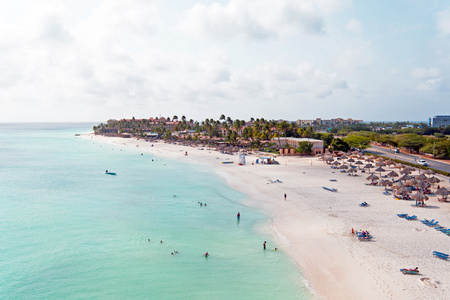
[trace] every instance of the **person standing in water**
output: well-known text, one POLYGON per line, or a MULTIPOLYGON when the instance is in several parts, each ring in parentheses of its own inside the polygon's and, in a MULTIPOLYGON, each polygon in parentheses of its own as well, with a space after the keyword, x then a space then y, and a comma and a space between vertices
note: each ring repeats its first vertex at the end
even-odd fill
POLYGON ((238 212, 237 215, 237 219, 240 219, 240 212, 238 212))
POLYGON ((266 241, 264 241, 263 245, 263 249, 266 250, 266 241))

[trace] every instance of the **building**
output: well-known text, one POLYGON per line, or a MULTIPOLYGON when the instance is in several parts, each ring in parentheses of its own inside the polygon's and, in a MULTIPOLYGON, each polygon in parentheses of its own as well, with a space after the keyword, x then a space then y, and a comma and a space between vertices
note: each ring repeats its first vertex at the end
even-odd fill
POLYGON ((327 120, 319 118, 314 119, 316 120, 302 120, 300 119, 296 121, 297 125, 302 126, 324 126, 331 127, 340 126, 353 125, 364 122, 362 121, 364 120, 355 120, 350 118, 346 119, 339 118, 327 120))
POLYGON ((324 145, 322 140, 311 139, 307 138, 282 137, 278 138, 273 138, 272 137, 271 142, 275 143, 280 149, 280 154, 290 155, 294 155, 294 149, 283 149, 283 148, 286 144, 292 147, 292 148, 296 148, 299 146, 299 142, 305 142, 305 141, 310 143, 313 144, 312 149, 312 154, 323 154, 324 150, 324 145))
POLYGON ((441 126, 445 127, 450 126, 450 115, 439 115, 432 118, 429 118, 429 123, 431 127, 441 127, 441 126))

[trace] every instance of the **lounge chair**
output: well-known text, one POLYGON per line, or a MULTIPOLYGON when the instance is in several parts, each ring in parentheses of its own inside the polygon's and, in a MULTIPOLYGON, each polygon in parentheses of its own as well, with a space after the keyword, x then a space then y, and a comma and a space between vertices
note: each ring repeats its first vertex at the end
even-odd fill
POLYGON ((434 222, 434 219, 430 220, 425 219, 420 221, 425 224, 429 223, 434 222))
POLYGON ((404 274, 419 274, 419 271, 417 266, 415 269, 400 269, 400 271, 404 274))
POLYGON ((440 222, 436 221, 428 224, 425 225, 432 227, 436 226, 436 225, 440 222))
POLYGON ((449 256, 450 255, 441 252, 435 251, 433 251, 433 256, 437 257, 444 260, 448 260, 449 256))
POLYGON ((401 218, 404 218, 409 215, 407 214, 397 214, 397 216, 401 218))
POLYGON ((413 220, 417 219, 417 216, 415 215, 411 216, 406 216, 405 219, 409 220, 413 220))
POLYGON ((366 202, 363 202, 358 205, 362 207, 368 206, 370 205, 366 202))

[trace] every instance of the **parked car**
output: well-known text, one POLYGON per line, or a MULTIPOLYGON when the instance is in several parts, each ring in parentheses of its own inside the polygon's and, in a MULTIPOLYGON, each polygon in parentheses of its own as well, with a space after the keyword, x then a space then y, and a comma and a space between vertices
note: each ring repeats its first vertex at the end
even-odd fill
POLYGON ((419 159, 418 162, 419 165, 424 166, 428 166, 427 162, 425 160, 421 159, 419 159))
POLYGON ((399 153, 399 149, 397 147, 394 151, 395 153, 399 153))

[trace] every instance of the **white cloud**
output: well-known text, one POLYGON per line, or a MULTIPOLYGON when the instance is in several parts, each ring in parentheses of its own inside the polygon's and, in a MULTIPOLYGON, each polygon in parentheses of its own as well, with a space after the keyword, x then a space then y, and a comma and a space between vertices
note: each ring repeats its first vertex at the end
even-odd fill
POLYGON ((441 75, 441 71, 438 68, 432 67, 428 68, 414 68, 411 72, 412 77, 420 80, 416 87, 417 90, 422 91, 433 91, 437 90, 441 88, 443 79, 441 75))
POLYGON ((335 63, 336 68, 345 73, 350 73, 359 72, 364 70, 371 66, 373 62, 370 54, 367 45, 361 45, 357 46, 350 47, 346 49, 336 58, 335 63))
POLYGON ((429 79, 422 82, 417 85, 417 90, 422 91, 434 91, 440 89, 442 85, 442 78, 432 78, 434 79, 429 79))
POLYGON ((436 16, 436 25, 438 30, 442 35, 446 35, 450 34, 450 9, 448 9, 437 13, 436 16))
POLYGON ((346 24, 345 29, 350 32, 352 33, 359 34, 362 32, 362 26, 361 22, 357 21, 356 19, 352 19, 346 24))
POLYGON ((439 77, 441 74, 440 70, 437 68, 431 67, 427 69, 425 68, 414 68, 411 72, 411 76, 414 78, 423 79, 427 79, 439 77))
POLYGON ((184 13, 179 29, 187 33, 197 35, 206 35, 219 38, 229 38, 236 37, 246 39, 262 39, 272 37, 278 38, 287 36, 298 33, 317 34, 321 34, 325 31, 324 15, 333 13, 345 7, 348 1, 332 0, 308 0, 304 1, 284 0, 277 1, 263 0, 230 0, 227 4, 223 5, 218 3, 214 3, 208 6, 201 4, 197 4, 184 13))

